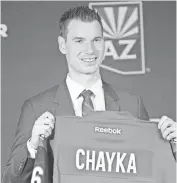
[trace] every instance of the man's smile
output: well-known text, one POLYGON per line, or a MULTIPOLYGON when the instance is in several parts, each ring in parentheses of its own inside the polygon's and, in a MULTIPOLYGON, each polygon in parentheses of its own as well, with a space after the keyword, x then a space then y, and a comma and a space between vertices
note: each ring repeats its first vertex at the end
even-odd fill
POLYGON ((87 58, 81 58, 82 61, 87 62, 92 62, 96 60, 98 58, 96 57, 91 57, 87 58))

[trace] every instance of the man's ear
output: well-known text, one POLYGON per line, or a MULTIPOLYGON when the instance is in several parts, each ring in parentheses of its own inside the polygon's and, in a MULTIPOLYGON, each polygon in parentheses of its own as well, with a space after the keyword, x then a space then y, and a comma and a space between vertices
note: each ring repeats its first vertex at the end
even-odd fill
POLYGON ((106 50, 105 45, 105 40, 104 42, 103 45, 104 43, 103 54, 103 62, 105 59, 105 48, 106 50))
POLYGON ((58 39, 59 51, 60 49, 61 53, 66 54, 67 50, 66 49, 66 43, 65 39, 61 36, 59 36, 58 39))

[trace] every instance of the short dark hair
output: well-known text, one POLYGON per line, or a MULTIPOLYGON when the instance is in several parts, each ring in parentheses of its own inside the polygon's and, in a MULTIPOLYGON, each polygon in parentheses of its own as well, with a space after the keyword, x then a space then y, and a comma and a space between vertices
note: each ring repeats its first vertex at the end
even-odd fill
POLYGON ((65 39, 67 36, 67 27, 70 21, 73 20, 80 20, 84 22, 91 22, 95 20, 97 20, 100 24, 102 30, 103 32, 103 27, 102 25, 101 18, 97 12, 95 10, 91 9, 87 6, 79 6, 77 7, 71 8, 63 13, 61 17, 59 22, 60 36, 64 37, 65 39))

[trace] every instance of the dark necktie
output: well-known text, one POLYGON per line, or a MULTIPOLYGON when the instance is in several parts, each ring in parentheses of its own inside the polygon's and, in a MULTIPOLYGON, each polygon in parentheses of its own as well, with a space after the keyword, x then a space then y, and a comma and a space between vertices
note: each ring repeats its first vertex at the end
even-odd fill
POLYGON ((90 90, 83 90, 81 94, 79 94, 83 97, 82 110, 82 116, 88 115, 89 113, 94 111, 93 102, 92 104, 91 96, 93 96, 94 95, 92 91, 90 90))

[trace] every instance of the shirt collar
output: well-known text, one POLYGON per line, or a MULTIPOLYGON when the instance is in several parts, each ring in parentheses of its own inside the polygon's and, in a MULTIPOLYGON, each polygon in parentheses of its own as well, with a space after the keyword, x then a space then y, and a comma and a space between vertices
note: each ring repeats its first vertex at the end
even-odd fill
POLYGON ((72 101, 78 100, 77 99, 80 94, 84 89, 88 90, 88 89, 92 91, 93 92, 95 96, 99 95, 101 90, 102 90, 102 84, 103 86, 102 81, 100 77, 94 85, 93 84, 91 88, 86 88, 72 79, 69 75, 67 75, 66 82, 68 89, 70 93, 70 95, 72 99, 72 101))
POLYGON ((87 88, 89 89, 93 92, 95 96, 101 95, 100 94, 100 93, 102 89, 102 84, 103 86, 102 81, 100 77, 94 85, 93 84, 91 88, 87 88))

